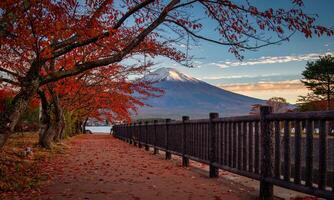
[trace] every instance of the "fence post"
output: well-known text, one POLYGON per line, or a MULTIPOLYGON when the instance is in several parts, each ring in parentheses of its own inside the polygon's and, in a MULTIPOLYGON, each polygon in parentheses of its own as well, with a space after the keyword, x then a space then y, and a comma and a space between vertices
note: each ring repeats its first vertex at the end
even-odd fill
POLYGON ((156 148, 157 144, 157 126, 156 125, 158 121, 156 120, 154 120, 153 124, 154 122, 154 154, 158 154, 159 152, 160 151, 156 148))
POLYGON ((130 131, 129 138, 129 144, 132 144, 133 142, 133 123, 130 123, 129 126, 130 131))
POLYGON ((210 159, 209 174, 210 178, 218 177, 219 171, 217 167, 213 166, 213 162, 214 164, 216 161, 216 137, 216 133, 215 122, 214 124, 213 120, 219 118, 219 114, 217 113, 210 113, 209 115, 210 119, 209 132, 209 161, 210 159))
POLYGON ((120 139, 123 140, 123 133, 124 129, 123 131, 123 125, 120 125, 120 139))
POLYGON ((127 141, 130 145, 131 143, 130 144, 131 141, 131 123, 127 123, 127 141))
POLYGON ((122 136, 122 140, 126 142, 126 125, 125 124, 121 125, 123 126, 122 136))
POLYGON ((145 150, 148 151, 149 151, 148 138, 149 134, 148 133, 148 121, 146 121, 145 124, 145 150))
POLYGON ((134 128, 133 135, 133 142, 134 146, 137 146, 137 134, 136 133, 137 129, 136 122, 134 122, 133 125, 133 130, 134 128))
POLYGON ((141 140, 142 136, 141 138, 142 132, 142 123, 140 120, 139 124, 139 128, 138 126, 139 130, 138 134, 139 132, 138 137, 138 147, 141 148, 142 148, 142 141, 141 140))
POLYGON ((272 200, 273 198, 273 184, 265 181, 265 178, 274 176, 273 175, 273 166, 272 162, 273 150, 273 146, 272 131, 270 128, 270 124, 268 120, 266 119, 266 115, 270 114, 272 112, 272 108, 269 106, 261 106, 260 109, 260 113, 261 135, 261 145, 262 149, 261 158, 261 170, 260 191, 260 199, 267 200, 272 200))
POLYGON ((189 116, 183 116, 182 119, 183 124, 182 141, 182 166, 187 167, 189 166, 189 158, 185 157, 186 151, 186 124, 185 122, 189 120, 189 116))
POLYGON ((166 128, 165 143, 165 147, 166 149, 165 154, 165 158, 166 160, 170 160, 171 158, 171 154, 168 150, 168 143, 169 127, 169 122, 172 120, 170 119, 166 119, 166 128))
POLYGON ((129 143, 129 123, 127 123, 125 124, 126 128, 125 127, 126 131, 125 130, 126 133, 126 137, 125 135, 126 138, 126 142, 129 143))

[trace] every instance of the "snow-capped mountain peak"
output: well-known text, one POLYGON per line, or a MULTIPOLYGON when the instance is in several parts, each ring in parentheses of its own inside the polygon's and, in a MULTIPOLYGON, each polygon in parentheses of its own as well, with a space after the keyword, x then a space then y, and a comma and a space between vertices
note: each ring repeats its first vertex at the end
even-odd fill
POLYGON ((144 77, 144 79, 150 81, 157 82, 165 80, 170 81, 189 81, 196 82, 200 81, 198 80, 197 79, 184 74, 180 72, 173 68, 168 68, 162 67, 164 68, 160 68, 148 74, 144 77))
POLYGON ((190 116, 192 118, 207 118, 210 112, 218 112, 222 116, 235 116, 248 114, 253 104, 264 104, 265 101, 258 99, 234 93, 217 87, 184 74, 172 68, 160 68, 144 76, 144 79, 155 82, 153 86, 164 90, 164 94, 158 98, 152 98, 145 100, 145 103, 150 106, 139 108, 136 118, 170 118, 177 119, 184 115, 190 116))

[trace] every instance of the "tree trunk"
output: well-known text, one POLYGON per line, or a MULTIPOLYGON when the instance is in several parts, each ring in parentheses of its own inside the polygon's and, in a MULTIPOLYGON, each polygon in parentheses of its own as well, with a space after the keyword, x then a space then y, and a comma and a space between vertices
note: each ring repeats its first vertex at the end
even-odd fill
POLYGON ((47 101, 47 99, 44 92, 40 91, 38 92, 41 100, 41 107, 40 126, 39 139, 39 143, 42 147, 47 148, 51 148, 52 142, 52 136, 55 134, 54 127, 51 116, 51 111, 50 113, 51 108, 51 106, 47 101))
POLYGON ((84 121, 84 122, 82 126, 82 131, 85 135, 86 131, 86 128, 85 128, 87 124, 88 120, 88 116, 84 121))
POLYGON ((76 122, 76 129, 74 134, 76 135, 81 133, 82 129, 82 123, 83 125, 82 121, 78 120, 76 122))
POLYGON ((40 138, 39 142, 42 147, 47 148, 51 148, 53 142, 58 142, 63 138, 62 134, 65 126, 64 118, 62 110, 59 104, 59 100, 57 95, 54 92, 51 87, 48 87, 49 91, 51 95, 51 99, 52 99, 50 104, 48 104, 47 100, 43 92, 40 92, 40 95, 42 104, 41 121, 40 138))
POLYGON ((47 128, 49 129, 45 129, 44 132, 41 133, 42 136, 39 141, 40 141, 40 145, 45 148, 51 148, 52 146, 53 141, 54 137, 56 134, 56 126, 57 126, 54 121, 53 123, 51 120, 49 127, 47 128))
POLYGON ((52 111, 53 109, 47 111, 47 118, 50 120, 45 121, 41 120, 40 138, 39 141, 40 145, 45 148, 51 148, 53 142, 59 142, 61 138, 62 134, 63 127, 60 124, 56 119, 55 113, 52 111))
POLYGON ((64 133, 65 123, 64 116, 62 112, 62 110, 57 117, 58 119, 56 120, 57 126, 56 134, 54 140, 55 142, 59 142, 60 140, 64 139, 64 133))
POLYGON ((57 142, 58 142, 64 138, 63 132, 64 130, 65 125, 65 121, 63 111, 59 103, 59 99, 57 95, 55 95, 53 103, 54 105, 54 109, 53 114, 55 115, 56 133, 55 138, 54 136, 54 141, 57 142))
POLYGON ((1 113, 0 120, 0 148, 3 147, 7 140, 9 136, 14 130, 14 129, 18 122, 23 112, 27 109, 28 105, 34 96, 37 92, 39 85, 39 80, 37 77, 36 79, 32 79, 28 81, 25 81, 25 84, 22 84, 22 86, 19 92, 14 98, 8 109, 1 113))

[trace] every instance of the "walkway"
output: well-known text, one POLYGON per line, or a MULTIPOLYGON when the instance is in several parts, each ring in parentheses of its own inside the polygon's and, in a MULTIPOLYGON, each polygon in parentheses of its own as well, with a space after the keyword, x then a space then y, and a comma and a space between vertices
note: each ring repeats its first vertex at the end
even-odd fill
POLYGON ((235 184, 227 179, 223 176, 217 179, 209 179, 204 171, 193 167, 185 168, 181 167, 177 157, 170 161, 163 159, 163 155, 152 155, 152 151, 148 152, 118 140, 109 135, 80 135, 75 138, 70 140, 67 144, 70 148, 66 155, 55 159, 45 167, 45 170, 49 170, 53 176, 52 180, 48 183, 42 189, 41 199, 92 199, 96 200, 111 199, 132 199, 136 200, 153 199, 196 199, 205 200, 209 199, 216 200, 224 199, 228 200, 239 199, 255 199, 257 192, 243 186, 235 184))

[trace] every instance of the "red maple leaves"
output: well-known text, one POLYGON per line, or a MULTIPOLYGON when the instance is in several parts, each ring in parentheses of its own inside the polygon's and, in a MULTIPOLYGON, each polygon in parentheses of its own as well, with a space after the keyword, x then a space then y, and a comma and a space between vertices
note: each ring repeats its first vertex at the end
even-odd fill
MULTIPOLYGON (((119 74, 127 74, 133 76, 143 75, 151 63, 139 63, 135 61, 147 56, 153 59, 158 56, 166 57, 182 64, 188 63, 183 49, 174 48, 172 44, 177 43, 189 37, 195 40, 201 40, 228 47, 230 52, 242 60, 242 51, 251 50, 288 40, 293 32, 301 32, 308 38, 314 35, 320 36, 325 35, 332 36, 334 31, 316 23, 316 16, 305 14, 302 9, 303 0, 292 0, 293 7, 289 9, 274 8, 262 9, 250 3, 229 0, 217 1, 206 1, 202 0, 185 2, 176 0, 166 1, 145 0, 139 1, 129 0, 125 1, 99 0, 91 0, 83 2, 71 0, 55 1, 48 0, 38 1, 22 1, 2 0, 0 4, 0 71, 5 73, 10 79, 1 78, 1 84, 10 88, 15 88, 17 95, 11 103, 13 109, 7 109, 2 118, 0 124, 6 124, 13 127, 19 117, 16 113, 22 113, 26 107, 40 89, 45 89, 46 85, 51 84, 56 87, 64 102, 62 104, 69 109, 85 107, 97 107, 92 105, 100 105, 102 110, 113 110, 123 116, 127 115, 137 106, 142 104, 140 98, 130 95, 138 92, 147 97, 154 89, 147 83, 130 80, 124 77, 120 78, 119 74), (204 35, 202 30, 211 30, 214 34, 204 35), (112 82, 110 76, 114 76, 118 77, 112 82), (96 83, 103 80, 102 84, 96 83), (93 87, 90 82, 95 82, 93 87), (68 100, 72 98, 77 101, 68 100), (113 91, 109 90, 113 86, 113 91)), ((0 133, 4 131, 8 126, 0 127, 0 133)), ((109 116, 118 116, 108 111, 109 116)), ((90 113, 98 109, 88 109, 90 113)))

